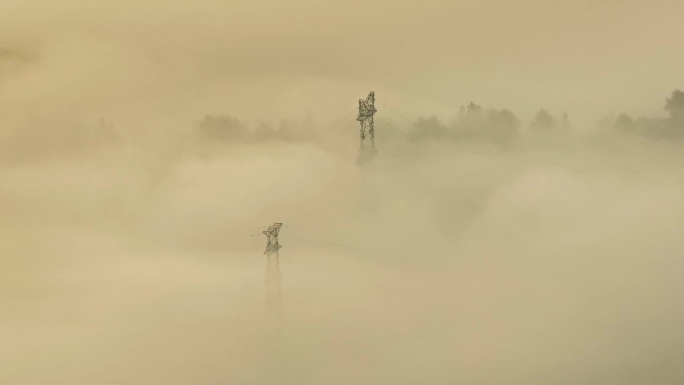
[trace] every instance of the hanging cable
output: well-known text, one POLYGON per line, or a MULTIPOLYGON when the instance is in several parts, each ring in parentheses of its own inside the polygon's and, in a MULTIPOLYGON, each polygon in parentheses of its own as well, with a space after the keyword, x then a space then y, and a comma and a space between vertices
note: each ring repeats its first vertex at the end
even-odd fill
POLYGON ((359 107, 355 107, 355 108, 345 114, 345 115, 338 119, 333 123, 331 125, 330 129, 320 136, 321 137, 317 140, 322 140, 327 137, 330 133, 342 123, 346 121, 352 113, 356 112, 358 108, 359 107))
POLYGON ((378 101, 379 103, 380 104, 392 111, 402 118, 410 123, 414 126, 420 129, 425 130, 427 130, 423 127, 422 127, 408 118, 397 111, 391 107, 384 103, 380 101, 378 101))
POLYGON ((391 128, 397 132, 403 137, 408 140, 410 140, 409 136, 405 133, 395 127, 385 120, 378 117, 378 121, 379 120, 385 125, 386 125, 391 128))
POLYGON ((336 233, 328 231, 309 229, 296 226, 288 225, 286 225, 282 227, 284 227, 296 230, 305 231, 323 234, 326 234, 338 237, 352 239, 360 240, 364 240, 364 238, 336 233))
POLYGON ((310 239, 281 235, 281 237, 290 239, 297 240, 314 243, 321 244, 331 245, 336 246, 347 248, 360 250, 364 251, 375 252, 375 250, 349 245, 339 243, 310 239))
POLYGON ((192 235, 177 236, 174 238, 181 239, 188 239, 203 238, 209 236, 217 236, 219 235, 224 236, 232 234, 235 234, 249 232, 252 230, 244 229, 246 230, 228 231, 219 231, 207 233, 192 234, 192 235))

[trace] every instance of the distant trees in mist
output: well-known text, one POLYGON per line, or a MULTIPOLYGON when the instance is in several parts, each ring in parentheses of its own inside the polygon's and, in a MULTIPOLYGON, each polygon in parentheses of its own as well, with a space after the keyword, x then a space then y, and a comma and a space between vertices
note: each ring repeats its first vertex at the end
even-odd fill
MULTIPOLYGON (((545 109, 540 109, 529 123, 524 127, 514 113, 506 109, 486 109, 472 102, 466 106, 461 106, 455 119, 450 123, 444 123, 434 116, 427 118, 423 117, 419 118, 410 136, 414 140, 424 140, 430 138, 442 140, 460 140, 479 141, 499 143, 508 143, 520 137, 524 134, 529 137, 567 139, 572 136, 572 129, 568 115, 564 113, 558 118, 545 109)), ((608 127, 615 133, 627 133, 639 135, 644 137, 665 139, 669 140, 684 139, 684 91, 675 90, 666 98, 664 109, 668 114, 666 118, 650 117, 633 118, 625 112, 614 117, 604 119, 598 123, 598 127, 608 127)))
POLYGON ((554 117, 545 109, 541 109, 536 115, 530 126, 532 130, 541 131, 547 131, 553 128, 556 122, 554 117))
POLYGON ((253 142, 262 142, 272 140, 301 140, 314 131, 313 123, 309 114, 305 117, 304 121, 300 123, 288 120, 281 120, 276 126, 272 122, 262 121, 253 126, 251 126, 229 115, 207 115, 194 126, 194 133, 197 139, 201 141, 207 141, 219 143, 240 142, 238 143, 253 142))
POLYGON ((684 92, 679 90, 675 90, 670 97, 666 99, 666 104, 664 109, 670 114, 670 120, 680 123, 684 120, 684 92))
POLYGON ((28 61, 28 56, 24 53, 17 50, 6 48, 0 47, 0 80, 2 80, 7 74, 11 72, 19 69, 24 64, 28 61))
POLYGON ((569 139, 572 135, 572 129, 570 125, 569 118, 567 113, 563 113, 560 118, 557 118, 550 113, 545 109, 540 109, 531 122, 529 126, 530 135, 531 135, 544 139, 549 139, 553 138, 558 139, 569 139))
MULTIPOLYGON (((444 122, 434 116, 420 117, 410 125, 400 130, 410 141, 475 142, 506 145, 513 143, 522 138, 542 139, 546 142, 564 142, 574 136, 567 113, 557 116, 542 107, 529 122, 523 122, 509 109, 485 108, 473 102, 460 107, 451 121, 444 122)), ((39 156, 49 156, 136 143, 141 137, 134 128, 116 126, 106 119, 84 121, 65 112, 61 114, 27 118, 19 128, 2 143, 2 159, 27 159, 39 156)), ((170 147, 210 154, 223 151, 222 145, 277 142, 301 142, 310 141, 330 129, 315 125, 310 115, 299 121, 283 120, 276 122, 264 121, 248 124, 234 116, 226 114, 214 114, 180 127, 171 128, 176 145, 170 147)), ((596 134, 605 135, 627 134, 646 138, 666 140, 684 140, 684 91, 674 90, 665 100, 663 108, 666 115, 662 117, 633 117, 626 113, 604 119, 598 123, 596 134)), ((384 121, 380 118, 376 123, 376 130, 382 137, 384 121)), ((1 55, 14 57, 12 52, 0 52, 1 55)))
MULTIPOLYGON (((415 140, 423 140, 429 138, 442 138, 458 140, 480 141, 495 143, 508 143, 518 138, 522 133, 523 125, 513 112, 507 109, 486 109, 472 102, 466 106, 461 106, 455 119, 449 124, 442 123, 436 117, 424 118, 419 118, 415 129, 410 136, 415 140)), ((540 109, 528 126, 530 135, 547 136, 567 135, 571 132, 568 115, 565 113, 558 119, 545 109, 540 109)))
POLYGON ((513 113, 507 110, 485 109, 472 102, 468 106, 461 106, 455 120, 448 124, 441 123, 435 116, 427 118, 422 117, 417 120, 416 127, 410 135, 412 140, 422 140, 430 138, 437 138, 457 140, 480 140, 500 142, 510 140, 516 136, 520 127, 520 123, 513 113))
POLYGON ((626 113, 622 113, 608 123, 610 127, 620 132, 626 132, 641 135, 647 137, 666 139, 679 139, 684 138, 684 92, 677 89, 666 99, 664 109, 669 115, 665 118, 641 117, 634 119, 626 113))
MULTIPOLYGON (((420 116, 409 129, 407 136, 412 141, 436 140, 441 141, 461 141, 505 144, 514 142, 522 137, 556 140, 568 140, 574 135, 567 112, 555 117, 548 109, 541 108, 529 122, 524 124, 513 112, 507 109, 485 108, 473 102, 460 107, 454 118, 448 122, 444 122, 434 116, 420 116)), ((240 142, 244 143, 277 140, 301 141, 318 132, 310 118, 300 123, 283 120, 276 125, 270 122, 262 122, 250 126, 229 115, 208 115, 195 126, 195 133, 200 140, 218 143, 240 142)), ((614 133, 622 132, 636 134, 647 137, 672 139, 684 137, 684 92, 676 89, 666 100, 664 109, 669 115, 665 118, 656 118, 642 117, 635 119, 624 112, 613 118, 604 119, 598 126, 610 127, 614 133)), ((375 130, 382 130, 381 120, 375 130)))
MULTIPOLYGON (((454 119, 448 122, 443 122, 435 116, 426 117, 422 116, 416 120, 407 135, 409 140, 416 141, 432 140, 481 142, 499 144, 513 143, 524 135, 531 138, 558 140, 568 139, 574 135, 567 112, 557 116, 542 107, 528 123, 523 124, 512 111, 505 109, 485 108, 473 102, 460 107, 454 119)), ((232 143, 260 143, 272 141, 306 141, 320 133, 321 129, 316 127, 309 114, 301 122, 282 120, 275 124, 269 121, 248 124, 229 114, 207 115, 192 126, 192 133, 196 143, 216 145, 232 143)), ((641 118, 635 119, 624 113, 613 119, 604 120, 603 124, 619 130, 615 132, 629 132, 646 136, 671 138, 684 137, 684 92, 676 89, 666 100, 665 109, 670 115, 666 118, 641 118)), ((382 125, 381 120, 376 130, 381 129, 382 125)))

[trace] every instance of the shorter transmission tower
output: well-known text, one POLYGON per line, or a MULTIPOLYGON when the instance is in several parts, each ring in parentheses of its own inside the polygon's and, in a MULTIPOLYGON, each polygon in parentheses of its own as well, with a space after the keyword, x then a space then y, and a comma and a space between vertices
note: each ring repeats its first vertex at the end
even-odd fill
POLYGON ((281 295, 279 255, 279 250, 281 247, 278 240, 278 235, 283 223, 275 223, 262 232, 267 236, 267 242, 266 249, 264 253, 267 257, 267 266, 265 282, 266 282, 267 288, 266 302, 268 309, 279 308, 281 304, 281 295))
POLYGON ((359 166, 363 165, 371 161, 375 156, 377 152, 375 145, 375 141, 374 134, 375 134, 373 116, 377 111, 374 105, 375 99, 373 90, 371 91, 366 99, 359 99, 359 113, 357 119, 360 123, 360 145, 359 156, 357 162, 359 166))

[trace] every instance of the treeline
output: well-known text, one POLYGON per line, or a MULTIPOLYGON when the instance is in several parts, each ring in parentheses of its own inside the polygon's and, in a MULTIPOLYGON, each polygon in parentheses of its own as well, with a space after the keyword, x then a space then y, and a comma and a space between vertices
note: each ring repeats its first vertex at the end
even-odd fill
MULTIPOLYGON (((455 117, 449 122, 440 121, 437 117, 421 117, 411 125, 402 129, 409 139, 415 142, 429 140, 473 142, 512 143, 524 136, 528 138, 547 138, 565 140, 574 135, 567 113, 556 116, 544 109, 540 109, 532 120, 524 124, 508 109, 485 108, 472 102, 461 107, 455 117)), ((319 137, 325 129, 316 126, 309 115, 300 121, 284 120, 274 123, 268 121, 248 124, 228 114, 208 115, 186 126, 178 140, 183 141, 186 149, 196 147, 201 151, 214 149, 219 152, 224 145, 233 143, 238 144, 261 143, 280 141, 303 142, 319 137)), ((96 123, 87 124, 66 119, 61 130, 44 130, 39 128, 50 126, 52 122, 27 122, 28 126, 21 131, 24 135, 17 135, 2 145, 4 158, 21 158, 30 153, 38 152, 46 154, 107 146, 117 146, 129 141, 125 134, 103 117, 96 123), (41 135, 31 134, 40 131, 41 135)), ((684 139, 684 91, 675 90, 666 98, 664 108, 667 115, 663 117, 633 117, 625 113, 603 119, 597 123, 599 129, 595 133, 625 134, 657 139, 670 140, 684 139)), ((376 122, 376 129, 382 130, 383 119, 376 122)))
MULTIPOLYGON (((555 117, 545 109, 539 110, 535 117, 527 125, 523 125, 513 112, 506 109, 485 109, 472 102, 466 106, 461 106, 455 119, 448 123, 444 123, 434 116, 428 118, 422 117, 418 119, 409 136, 412 140, 419 141, 433 138, 441 140, 470 140, 505 143, 513 141, 519 138, 524 131, 529 137, 568 138, 572 135, 572 128, 567 113, 563 113, 560 117, 555 117)), ((633 118, 625 113, 603 119, 596 124, 604 132, 636 134, 645 137, 673 140, 684 138, 684 92, 676 89, 666 100, 664 109, 669 116, 663 118, 651 117, 645 117, 633 118)))
POLYGON ((199 140, 212 141, 219 143, 231 142, 250 143, 281 140, 279 141, 299 141, 311 135, 316 131, 312 120, 309 115, 301 122, 297 122, 289 120, 281 120, 277 125, 269 121, 263 121, 253 125, 242 122, 240 120, 229 115, 208 115, 194 125, 194 132, 199 140))
MULTIPOLYGON (((420 117, 410 128, 407 135, 411 141, 435 140, 446 141, 478 141, 498 143, 509 143, 521 138, 524 132, 528 137, 567 139, 574 135, 567 112, 557 117, 545 109, 541 108, 530 122, 523 124, 512 111, 505 109, 484 108, 472 101, 469 105, 461 106, 455 118, 448 122, 444 122, 434 116, 428 117, 420 117)), ((194 125, 193 130, 194 135, 200 142, 220 144, 234 142, 243 143, 271 141, 303 141, 320 134, 309 117, 302 122, 297 122, 284 120, 276 124, 265 122, 249 125, 229 115, 208 115, 194 125)), ((684 92, 676 89, 666 100, 665 109, 669 116, 665 118, 655 118, 643 117, 635 119, 625 113, 598 121, 598 126, 614 133, 631 133, 647 137, 672 139, 684 137, 684 92)), ((376 125, 380 128, 383 124, 381 119, 376 125)))
POLYGON ((642 117, 634 118, 626 113, 619 114, 617 117, 607 119, 602 125, 620 132, 626 132, 652 138, 663 139, 680 139, 684 138, 684 92, 680 90, 675 90, 666 100, 664 108, 668 115, 666 118, 642 117))
MULTIPOLYGON (((495 142, 509 142, 514 140, 520 135, 523 125, 512 111, 505 109, 486 109, 472 102, 466 106, 461 106, 455 119, 446 124, 439 121, 439 119, 433 116, 429 118, 419 118, 409 137, 416 141, 434 138, 452 140, 471 140, 495 142)), ((559 119, 542 108, 528 126, 530 132, 542 135, 552 134, 569 133, 570 129, 568 116, 565 112, 559 119)))

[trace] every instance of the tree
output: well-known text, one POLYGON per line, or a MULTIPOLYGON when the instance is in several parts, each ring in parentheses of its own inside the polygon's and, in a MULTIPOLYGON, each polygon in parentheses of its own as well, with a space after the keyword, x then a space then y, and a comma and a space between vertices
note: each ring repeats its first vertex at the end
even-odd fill
POLYGON ((258 142, 261 141, 266 141, 278 138, 279 136, 279 132, 273 125, 270 121, 260 121, 256 126, 253 132, 252 139, 258 142))
POLYGON ((636 123, 629 115, 625 113, 621 113, 615 120, 613 125, 616 129, 625 131, 632 132, 636 131, 637 127, 636 123))
POLYGON ((555 124, 555 120, 551 114, 545 109, 541 109, 536 115, 534 119, 531 124, 531 128, 535 130, 542 131, 547 131, 551 129, 555 124))
POLYGON ((104 143, 111 144, 119 142, 120 138, 118 133, 116 129, 112 123, 108 121, 103 117, 101 117, 99 123, 98 129, 95 135, 95 141, 99 143, 104 143))
POLYGON ((563 113, 560 124, 562 129, 568 131, 566 130, 570 130, 571 127, 570 126, 569 118, 567 113, 563 113))
POLYGON ((499 141, 508 141, 514 138, 518 132, 519 122, 515 116, 511 111, 504 109, 499 111, 492 109, 487 112, 487 125, 484 127, 487 132, 485 134, 490 140, 499 141))
POLYGON ((666 104, 664 109, 669 112, 671 120, 675 120, 680 121, 684 120, 684 92, 677 89, 678 90, 673 91, 670 97, 666 99, 666 104))
POLYGON ((426 137, 443 137, 447 133, 446 128, 439 120, 436 116, 432 116, 428 118, 420 117, 416 123, 418 129, 414 135, 412 135, 414 139, 422 139, 426 137))
POLYGON ((247 128, 242 125, 239 120, 227 115, 214 116, 208 115, 198 124, 198 133, 203 137, 210 140, 219 140, 223 141, 240 140, 245 139, 248 134, 247 128))
POLYGON ((682 138, 684 135, 684 92, 678 90, 672 91, 671 97, 666 100, 665 110, 669 112, 670 117, 666 123, 668 134, 668 136, 682 138))
POLYGON ((471 101, 469 105, 460 107, 456 122, 453 125, 452 130, 458 138, 471 138, 479 135, 486 123, 486 119, 482 107, 471 101))

